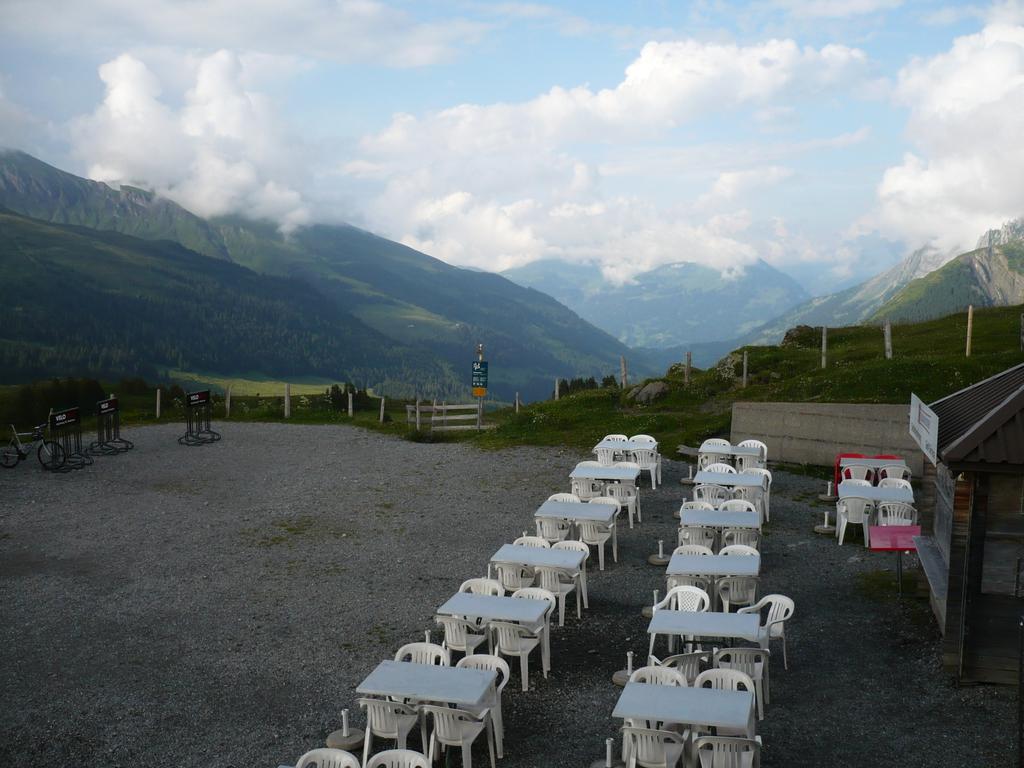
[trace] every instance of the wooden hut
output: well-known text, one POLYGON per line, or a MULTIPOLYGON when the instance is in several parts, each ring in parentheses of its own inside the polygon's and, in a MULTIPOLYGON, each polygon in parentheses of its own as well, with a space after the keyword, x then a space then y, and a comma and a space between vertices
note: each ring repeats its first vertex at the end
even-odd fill
POLYGON ((919 500, 923 535, 918 541, 918 551, 928 580, 932 607, 943 633, 943 663, 962 682, 1016 682, 1018 671, 1018 626, 1024 610, 1024 486, 1024 365, 1019 365, 911 412, 911 432, 916 422, 932 430, 934 444, 925 464, 924 481, 919 500))

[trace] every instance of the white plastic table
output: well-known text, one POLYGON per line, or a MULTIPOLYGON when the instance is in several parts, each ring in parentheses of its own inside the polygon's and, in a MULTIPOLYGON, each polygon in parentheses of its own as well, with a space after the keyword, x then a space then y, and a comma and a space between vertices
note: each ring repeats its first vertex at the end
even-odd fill
POLYGON ((705 725, 719 728, 744 729, 752 736, 754 732, 754 697, 752 692, 742 691, 730 691, 680 686, 655 685, 630 682, 624 688, 613 711, 613 717, 647 720, 692 725, 705 725))
POLYGON ((757 576, 759 572, 760 555, 693 555, 673 554, 667 568, 667 575, 719 576, 757 576))
POLYGON ((578 466, 570 474, 570 479, 578 480, 623 481, 629 481, 636 482, 640 474, 639 468, 632 468, 616 466, 578 466))
POLYGON ((743 528, 758 529, 760 525, 760 512, 742 511, 695 509, 682 509, 680 513, 680 525, 722 528, 743 528))
POLYGON ((659 609, 654 613, 647 630, 651 637, 649 653, 653 653, 656 638, 658 634, 692 637, 696 639, 703 638, 726 638, 757 642, 760 623, 758 615, 716 612, 682 611, 666 609, 659 609))
POLYGON ((619 508, 610 504, 598 504, 549 501, 544 502, 535 513, 535 518, 550 518, 571 521, 593 521, 609 525, 618 513, 619 508))
POLYGON ((524 599, 491 595, 481 595, 469 593, 456 593, 437 609, 439 615, 466 617, 472 619, 493 620, 531 624, 539 623, 549 605, 546 600, 524 599))
POLYGON ((764 477, 758 474, 739 473, 711 472, 704 470, 699 470, 694 477, 694 484, 706 484, 719 485, 725 487, 743 487, 762 488, 764 483, 764 477))
POLYGON ((902 502, 911 504, 915 503, 912 489, 901 487, 887 487, 852 485, 844 481, 838 486, 838 496, 840 500, 846 497, 857 497, 866 498, 875 502, 902 502))
POLYGON ((397 698, 458 704, 465 707, 482 706, 488 699, 491 687, 496 682, 496 672, 483 670, 421 664, 384 660, 356 688, 357 693, 375 696, 393 696, 397 698))
POLYGON ((544 548, 505 544, 491 558, 491 563, 508 563, 530 567, 545 566, 560 568, 575 572, 580 570, 582 564, 587 554, 580 551, 544 548))

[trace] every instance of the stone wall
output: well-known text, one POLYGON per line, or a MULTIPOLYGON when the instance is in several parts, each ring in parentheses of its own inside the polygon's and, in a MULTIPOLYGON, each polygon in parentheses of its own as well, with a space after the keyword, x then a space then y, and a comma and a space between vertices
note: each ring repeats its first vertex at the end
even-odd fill
POLYGON ((744 439, 754 438, 764 441, 768 447, 769 460, 832 466, 838 453, 893 454, 903 456, 915 477, 920 477, 923 470, 923 454, 909 433, 909 405, 738 402, 733 405, 731 439, 734 444, 744 439))

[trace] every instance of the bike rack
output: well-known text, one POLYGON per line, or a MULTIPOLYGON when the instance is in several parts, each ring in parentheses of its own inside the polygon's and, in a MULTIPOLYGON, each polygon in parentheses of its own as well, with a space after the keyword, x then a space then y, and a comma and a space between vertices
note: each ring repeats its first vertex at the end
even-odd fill
POLYGON ((185 405, 186 433, 178 439, 179 444, 192 446, 209 444, 220 440, 222 436, 211 428, 212 405, 209 389, 187 393, 185 405))
POLYGON ((112 397, 97 402, 97 439, 89 445, 88 452, 92 455, 115 455, 129 450, 134 447, 133 442, 120 437, 120 426, 119 403, 117 397, 112 397))
POLYGON ((43 464, 44 468, 50 471, 68 472, 92 464, 93 460, 88 454, 88 448, 83 448, 80 412, 79 407, 76 407, 50 413, 49 421, 50 439, 60 445, 64 453, 64 462, 58 465, 52 458, 49 462, 43 464))

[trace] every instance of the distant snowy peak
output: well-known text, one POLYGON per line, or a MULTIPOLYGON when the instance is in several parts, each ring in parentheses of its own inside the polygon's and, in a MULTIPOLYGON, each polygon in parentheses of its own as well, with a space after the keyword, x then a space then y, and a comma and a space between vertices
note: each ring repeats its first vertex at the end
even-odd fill
POLYGON ((1016 218, 1004 224, 1001 228, 989 230, 979 238, 976 248, 985 248, 989 246, 995 246, 1004 245, 1008 243, 1024 241, 1024 218, 1016 218))

